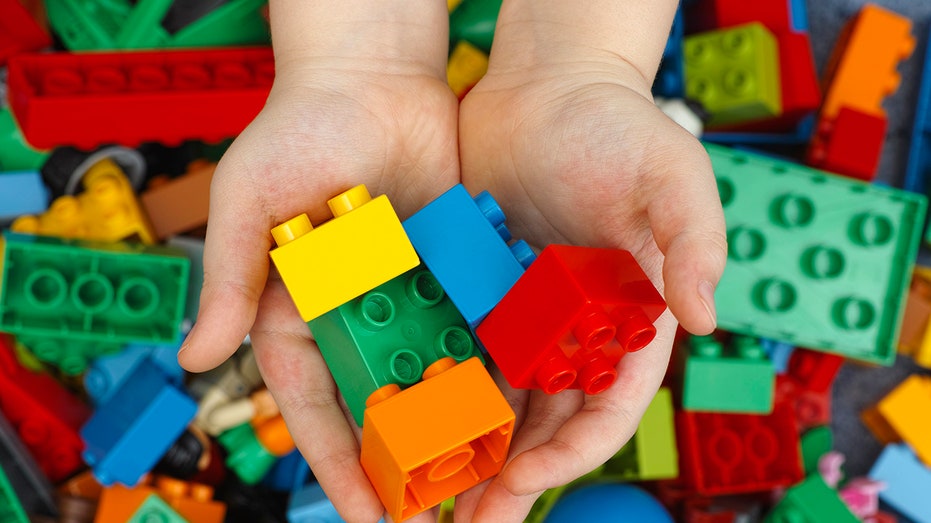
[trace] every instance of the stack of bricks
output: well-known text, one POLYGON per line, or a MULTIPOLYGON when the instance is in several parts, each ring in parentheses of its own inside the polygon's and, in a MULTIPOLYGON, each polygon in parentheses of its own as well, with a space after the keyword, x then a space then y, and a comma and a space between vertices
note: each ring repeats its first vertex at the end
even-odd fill
MULTIPOLYGON (((248 343, 217 371, 193 378, 178 366, 175 351, 196 317, 209 187, 219 154, 262 108, 275 74, 262 0, 232 0, 204 12, 184 12, 182 3, 163 0, 93 2, 0 0, 0 66, 7 66, 7 103, 0 107, 0 224, 7 228, 0 242, 0 393, 0 520, 98 522, 340 521, 300 455, 262 379, 248 343)), ((931 355, 931 269, 913 266, 926 217, 926 151, 931 72, 922 82, 904 191, 871 184, 890 123, 883 105, 899 88, 898 66, 914 49, 911 20, 870 4, 850 20, 818 85, 804 3, 799 0, 685 0, 674 21, 653 89, 657 96, 686 99, 708 131, 701 134, 713 165, 728 226, 729 259, 716 296, 720 329, 706 338, 679 333, 667 377, 630 441, 605 463, 572 484, 545 492, 527 521, 601 520, 610 509, 634 519, 732 523, 752 516, 768 522, 895 521, 894 512, 919 523, 930 522, 931 459, 924 413, 931 395, 926 375, 911 376, 863 412, 863 422, 886 447, 866 478, 843 478, 831 435, 832 384, 845 360, 884 367, 900 353, 927 369, 931 355), (761 147, 760 155, 722 145, 761 147), (799 162, 772 159, 771 151, 799 162)), ((598 395, 613 386, 624 355, 649 346, 666 304, 631 255, 622 251, 551 245, 538 252, 510 237, 502 210, 488 192, 473 196, 457 185, 402 222, 386 198, 353 187, 329 201, 333 219, 314 226, 300 216, 276 228, 273 258, 361 433, 360 462, 393 520, 401 521, 437 506, 448 517, 451 498, 498 473, 508 458, 516 417, 484 365, 493 362, 510 386, 558 394, 570 389, 598 395)), ((461 100, 485 73, 500 0, 449 0, 451 46, 446 78, 461 100)))
POLYGON ((305 214, 288 221, 271 231, 278 245, 270 254, 303 319, 307 323, 355 420, 362 428, 361 463, 387 510, 396 521, 407 519, 497 474, 505 462, 514 427, 515 415, 483 365, 480 342, 512 386, 555 394, 572 387, 596 395, 615 382, 617 365, 624 353, 644 348, 655 336, 654 322, 665 309, 665 303, 629 252, 549 245, 536 260, 531 248, 521 240, 511 244, 504 213, 487 191, 473 197, 459 184, 401 223, 385 195, 372 199, 364 186, 356 187, 327 201, 334 218, 314 229, 305 214), (314 256, 315 251, 333 253, 327 257, 314 256))

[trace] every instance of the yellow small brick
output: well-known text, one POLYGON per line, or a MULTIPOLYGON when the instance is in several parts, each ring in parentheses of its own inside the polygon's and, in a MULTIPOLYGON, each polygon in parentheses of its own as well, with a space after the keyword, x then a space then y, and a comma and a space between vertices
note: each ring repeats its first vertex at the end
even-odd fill
POLYGON ((383 195, 367 201, 367 192, 362 185, 338 196, 330 201, 335 217, 314 230, 305 215, 301 215, 275 228, 272 232, 279 247, 271 251, 271 256, 303 320, 309 321, 417 266, 419 259, 387 197, 383 195))
POLYGON ((911 446, 920 460, 931 467, 931 417, 925 414, 931 410, 931 377, 912 375, 904 381, 878 404, 878 411, 900 438, 911 446))
POLYGON ((447 68, 447 77, 448 83, 456 95, 460 97, 483 77, 487 71, 488 65, 488 57, 479 49, 465 41, 460 41, 454 49, 448 61, 447 68))

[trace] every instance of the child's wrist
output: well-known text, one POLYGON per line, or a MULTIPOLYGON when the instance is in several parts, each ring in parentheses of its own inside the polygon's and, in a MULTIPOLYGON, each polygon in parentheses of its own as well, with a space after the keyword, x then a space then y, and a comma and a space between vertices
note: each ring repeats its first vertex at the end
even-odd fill
POLYGON ((556 67, 560 69, 572 68, 573 64, 591 68, 615 68, 624 74, 633 73, 648 87, 655 75, 677 4, 677 0, 659 0, 648 2, 640 0, 591 0, 583 9, 577 4, 560 0, 504 0, 499 17, 491 59, 490 68, 504 71, 530 67, 556 67))
POLYGON ((445 63, 445 50, 448 37, 448 14, 446 6, 435 0, 387 0, 376 2, 357 0, 322 1, 308 2, 304 0, 270 0, 270 18, 277 69, 282 72, 299 71, 306 68, 362 70, 386 74, 446 74, 436 65, 445 63))

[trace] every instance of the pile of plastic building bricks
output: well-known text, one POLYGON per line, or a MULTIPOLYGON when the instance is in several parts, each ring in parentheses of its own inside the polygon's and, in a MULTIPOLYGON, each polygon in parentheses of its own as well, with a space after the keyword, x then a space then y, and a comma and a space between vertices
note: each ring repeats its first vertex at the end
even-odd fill
MULTIPOLYGON (((188 374, 178 365, 177 350, 197 319, 210 183, 219 157, 264 106, 275 75, 264 0, 177 2, 170 0, 0 0, 0 493, 0 521, 92 523, 342 522, 299 452, 261 376, 248 338, 230 360, 206 374, 188 374)), ((542 495, 527 518, 529 522, 611 521, 715 523, 931 522, 931 267, 920 266, 931 237, 926 231, 931 147, 931 66, 921 80, 907 162, 900 183, 875 183, 891 125, 884 103, 898 95, 900 64, 917 51, 913 19, 869 3, 848 19, 822 71, 817 66, 804 0, 684 0, 677 13, 653 88, 658 106, 702 141, 711 159, 727 224, 728 262, 715 294, 719 329, 709 337, 678 333, 667 375, 631 440, 595 471, 542 495), (833 390, 837 376, 850 367, 886 371, 908 367, 902 378, 876 389, 856 420, 882 448, 870 468, 850 475, 831 423, 843 401, 833 390)), ((512 237, 506 225, 508 202, 456 185, 402 221, 389 200, 359 185, 329 196, 330 219, 315 224, 303 213, 273 228, 270 258, 315 341, 361 435, 359 461, 391 519, 399 522, 434 508, 449 522, 455 496, 499 474, 507 458, 516 416, 486 368, 492 364, 511 387, 557 394, 572 388, 594 396, 614 386, 623 356, 649 346, 666 303, 630 252, 568 245, 531 246, 512 237)), ((450 0, 449 86, 461 98, 485 75, 500 0, 450 0)))

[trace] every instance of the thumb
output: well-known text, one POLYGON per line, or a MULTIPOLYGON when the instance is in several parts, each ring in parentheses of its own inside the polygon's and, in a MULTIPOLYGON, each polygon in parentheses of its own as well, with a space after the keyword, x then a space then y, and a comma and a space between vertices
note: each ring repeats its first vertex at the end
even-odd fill
POLYGON ((210 209, 204 255, 204 280, 196 324, 185 340, 178 354, 179 363, 190 372, 202 372, 216 367, 236 351, 253 325, 259 301, 264 289, 269 269, 268 253, 270 246, 270 218, 263 213, 257 212, 254 193, 241 187, 230 174, 237 171, 226 167, 221 159, 211 186, 210 209))
POLYGON ((683 327, 694 334, 709 334, 716 326, 714 290, 723 272, 727 256, 726 227, 710 159, 702 146, 682 129, 677 128, 667 134, 669 141, 656 149, 650 167, 650 178, 657 180, 652 191, 656 196, 648 206, 649 222, 657 245, 664 255, 663 278, 665 285, 665 298, 670 309, 683 327))

